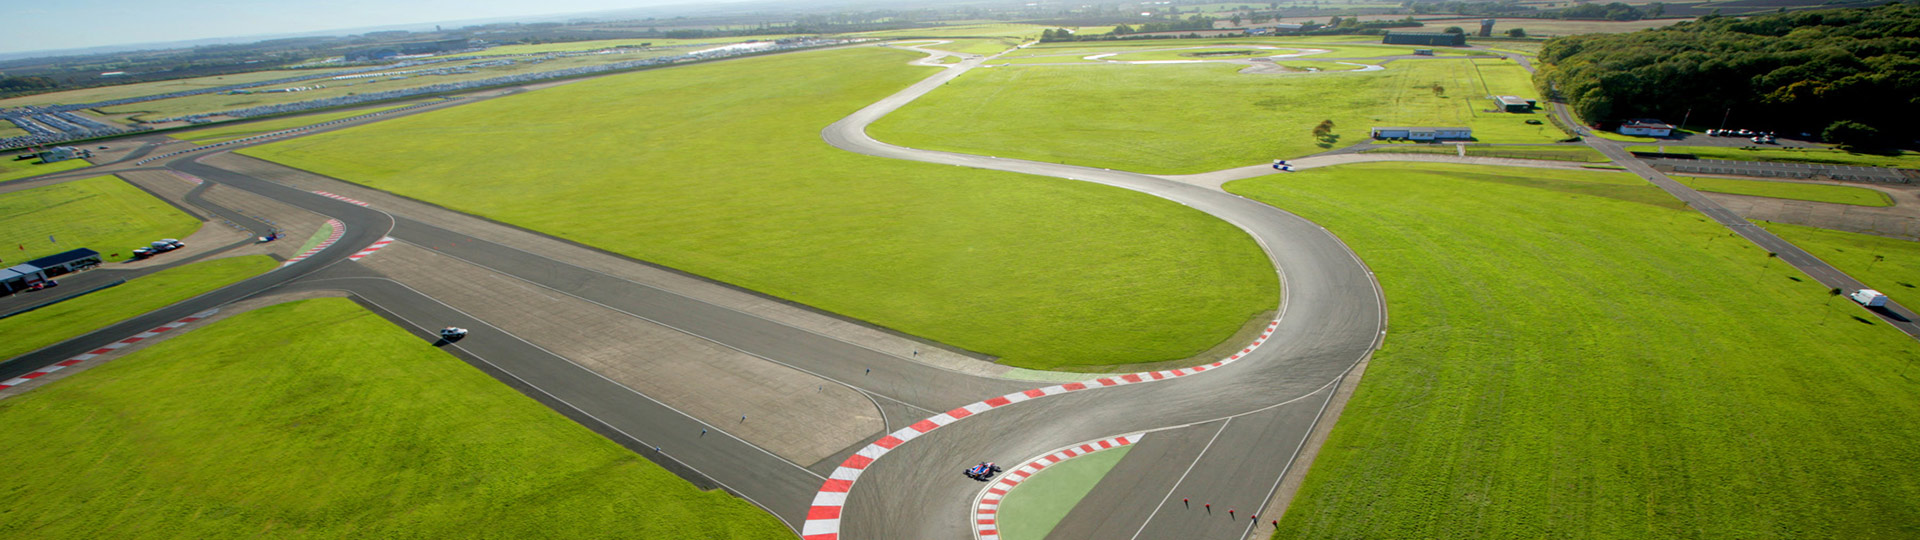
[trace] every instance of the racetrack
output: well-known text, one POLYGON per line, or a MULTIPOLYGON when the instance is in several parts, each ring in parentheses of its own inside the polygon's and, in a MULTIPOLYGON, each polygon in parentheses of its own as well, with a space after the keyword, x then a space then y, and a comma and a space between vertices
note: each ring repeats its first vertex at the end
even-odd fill
POLYGON ((848 496, 839 527, 845 538, 970 538, 967 504, 981 487, 951 473, 959 467, 982 460, 1017 462, 1075 442, 1140 431, 1212 429, 1221 435, 1187 458, 1134 469, 1140 485, 1168 491, 1167 498, 1141 497, 1120 508, 1103 508, 1110 517, 1096 526, 1069 519, 1062 527, 1126 533, 1134 538, 1241 538, 1255 522, 1200 527, 1157 511, 1177 488, 1183 498, 1202 498, 1253 509, 1264 505, 1340 376, 1378 346, 1385 324, 1384 300, 1367 269, 1339 240, 1318 225, 1269 206, 1213 190, 1146 175, 1056 164, 912 149, 882 143, 866 135, 867 125, 986 61, 972 57, 835 123, 821 133, 826 141, 839 148, 867 155, 1049 176, 1125 188, 1173 200, 1236 224, 1255 238, 1268 253, 1284 282, 1278 327, 1268 343, 1234 364, 1191 377, 1042 398, 997 409, 928 433, 901 446, 869 466, 848 496))

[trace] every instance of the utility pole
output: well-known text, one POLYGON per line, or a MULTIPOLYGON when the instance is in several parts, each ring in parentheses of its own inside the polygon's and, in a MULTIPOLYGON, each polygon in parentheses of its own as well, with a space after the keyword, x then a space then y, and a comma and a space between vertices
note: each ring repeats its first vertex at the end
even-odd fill
POLYGON ((1678 127, 1683 130, 1685 129, 1688 119, 1690 119, 1691 107, 1690 107, 1683 116, 1683 120, 1678 127))
POLYGON ((1723 120, 1719 128, 1720 130, 1724 130, 1727 120, 1730 116, 1730 112, 1731 110, 1729 106, 1726 111, 1726 115, 1723 115, 1723 120))

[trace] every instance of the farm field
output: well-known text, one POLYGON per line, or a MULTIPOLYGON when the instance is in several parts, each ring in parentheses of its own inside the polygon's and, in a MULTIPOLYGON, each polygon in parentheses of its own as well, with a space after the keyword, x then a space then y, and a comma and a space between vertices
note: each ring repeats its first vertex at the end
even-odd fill
POLYGON ((1278 285, 1265 255, 1245 233, 1223 221, 1155 197, 1094 184, 867 157, 832 148, 818 138, 822 127, 939 69, 905 64, 922 54, 874 47, 755 57, 602 78, 248 149, 244 153, 500 220, 1001 358, 999 362, 1026 368, 1091 370, 1114 364, 1182 359, 1214 346, 1278 303, 1278 285), (572 158, 528 160, 523 148, 565 145, 572 158), (1096 332, 1110 339, 1067 339, 1096 332))
POLYGON ((99 87, 0 99, 0 109, 31 105, 91 103, 110 100, 271 80, 328 72, 333 69, 314 69, 310 70, 271 70, 224 75, 99 87))
POLYGON ((115 287, 0 320, 0 356, 0 360, 6 360, 220 288, 276 268, 279 264, 264 254, 207 260, 151 274, 115 287))
POLYGON ((460 537, 789 539, 794 535, 771 515, 723 492, 702 492, 672 474, 511 389, 346 299, 325 298, 267 307, 211 324, 0 403, 0 421, 14 428, 0 448, 8 457, 36 462, 35 473, 0 481, 0 488, 15 496, 0 519, 0 535, 43 538, 135 537, 146 538, 433 538, 460 537))
POLYGON ((282 117, 250 122, 230 123, 185 131, 171 132, 170 137, 204 145, 305 126, 408 106, 418 102, 400 102, 386 105, 325 112, 321 113, 282 117))
POLYGON ((1767 222, 1761 226, 1867 285, 1887 295, 1895 301, 1907 306, 1920 305, 1920 253, 1920 243, 1907 240, 1788 224, 1767 222))
POLYGON ((845 34, 841 37, 866 38, 970 37, 1009 37, 1027 39, 1036 39, 1045 30, 1060 27, 1025 24, 988 23, 986 24, 970 24, 869 32, 845 34))
POLYGON ((94 249, 108 262, 131 258, 130 250, 162 238, 186 238, 200 228, 201 222, 132 185, 110 175, 88 179, 71 181, 0 195, 0 246, 6 246, 4 260, 21 262, 82 247, 94 249))
POLYGON ((1494 107, 1489 90, 1525 86, 1524 71, 1499 69, 1463 59, 1395 62, 1382 71, 1317 75, 1242 75, 1239 65, 1214 63, 1115 66, 1099 69, 1077 66, 1016 66, 972 71, 876 123, 869 131, 878 139, 905 146, 1110 168, 1153 174, 1180 174, 1210 171, 1317 153, 1367 139, 1370 126, 1469 126, 1481 143, 1544 143, 1564 136, 1552 125, 1527 125, 1523 121, 1544 115, 1482 112, 1494 107), (1317 140, 1312 132, 1317 123, 1332 120, 1334 141, 1317 140))
MULTIPOLYGON (((1292 53, 1299 50, 1314 49, 1327 51, 1302 58, 1310 59, 1331 58, 1370 58, 1412 55, 1416 47, 1378 44, 1377 38, 1370 43, 1356 43, 1350 40, 1328 40, 1310 36, 1278 38, 1271 37, 1075 42, 1060 42, 1037 44, 1017 52, 1008 54, 1006 58, 1069 54, 1088 55, 1114 53, 1148 54, 1154 51, 1185 50, 1204 48, 1241 49, 1258 46, 1291 49, 1261 56, 1292 53)), ((1462 49, 1439 48, 1434 51, 1441 56, 1493 55, 1485 51, 1462 49)), ((1146 59, 1181 59, 1177 57, 1146 59)))
MULTIPOLYGON (((1748 161, 1769 161, 1802 163, 1907 168, 1920 168, 1920 153, 1904 151, 1897 155, 1889 155, 1854 153, 1836 149, 1760 148, 1754 149, 1706 146, 1664 146, 1665 152, 1692 154, 1700 158, 1748 161)), ((1626 150, 1640 152, 1659 152, 1659 146, 1631 146, 1626 150)))
POLYGON ((42 164, 37 159, 27 160, 14 160, 12 154, 0 159, 0 182, 54 173, 88 167, 92 164, 82 159, 75 159, 42 164))
POLYGON ((1920 344, 1828 294, 1825 288, 1630 174, 1429 164, 1361 164, 1228 183, 1228 191, 1268 202, 1324 225, 1347 242, 1377 274, 1394 317, 1391 329, 1274 538, 1857 538, 1906 536, 1920 512, 1903 501, 1920 486, 1920 448, 1905 442, 1920 426, 1920 344))
POLYGON ((1721 193, 1876 207, 1892 206, 1893 202, 1887 194, 1870 188, 1824 184, 1780 181, 1736 179, 1669 175, 1675 180, 1696 190, 1721 193))
MULTIPOLYGON (((1464 153, 1469 156, 1598 163, 1605 163, 1611 161, 1598 151, 1586 146, 1533 146, 1467 145, 1464 153)), ((1460 155, 1454 144, 1396 144, 1387 147, 1364 150, 1363 154, 1397 153, 1443 155, 1460 155)))
POLYGON ((129 104, 106 108, 101 111, 108 114, 127 114, 136 119, 149 120, 199 113, 211 113, 265 105, 289 103, 342 96, 484 79, 518 74, 544 72, 681 54, 689 51, 677 49, 632 51, 615 54, 573 56, 536 62, 531 58, 490 58, 471 61, 410 67, 403 70, 426 70, 470 65, 482 62, 513 60, 513 65, 475 68, 469 73, 437 75, 408 75, 398 81, 383 77, 343 80, 319 79, 301 82, 294 86, 326 86, 318 89, 296 92, 237 94, 205 94, 129 104))
MULTIPOLYGON (((1502 36, 1511 28, 1521 28, 1531 37, 1562 36, 1592 33, 1625 33, 1654 28, 1660 28, 1691 19, 1683 18, 1649 19, 1630 21, 1568 20, 1530 18, 1496 18, 1493 35, 1502 36)), ((1466 30, 1470 35, 1478 31, 1481 18, 1460 18, 1456 19, 1419 19, 1427 27, 1418 31, 1438 31, 1450 26, 1458 26, 1466 30)))

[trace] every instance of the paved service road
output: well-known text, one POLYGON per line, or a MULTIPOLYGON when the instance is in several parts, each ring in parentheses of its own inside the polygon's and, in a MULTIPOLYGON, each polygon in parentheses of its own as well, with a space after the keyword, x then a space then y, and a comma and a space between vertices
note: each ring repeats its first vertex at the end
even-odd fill
MULTIPOLYGON (((1335 381, 1377 346, 1384 331, 1384 303, 1370 272, 1340 241, 1322 227, 1273 207, 1219 191, 1147 175, 1038 162, 905 148, 876 141, 864 133, 867 125, 982 63, 970 58, 827 127, 821 136, 836 147, 867 155, 1048 176, 1099 183, 1147 193, 1196 208, 1242 227, 1264 247, 1280 273, 1284 292, 1279 326, 1270 341, 1239 362, 1192 377, 1051 396, 999 408, 938 429, 896 448, 869 467, 849 494, 840 527, 844 538, 971 538, 969 504, 983 486, 957 474, 961 467, 980 461, 1019 462, 1069 444, 1121 434, 1219 421, 1231 430, 1197 455, 1209 474, 1186 475, 1190 462, 1132 469, 1150 476, 1137 479, 1140 485, 1171 489, 1250 509, 1263 507, 1292 454, 1310 430, 1335 381)), ((1139 506, 1102 509, 1114 515, 1155 516, 1138 525, 1137 538, 1242 538, 1254 523, 1198 529, 1153 521, 1176 518, 1173 512, 1156 513, 1160 500, 1134 499, 1139 506)))

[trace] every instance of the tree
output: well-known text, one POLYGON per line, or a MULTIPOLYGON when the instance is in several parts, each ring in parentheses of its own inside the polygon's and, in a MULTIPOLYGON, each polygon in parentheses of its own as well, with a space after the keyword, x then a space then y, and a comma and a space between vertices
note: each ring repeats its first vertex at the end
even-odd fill
POLYGON ((1444 33, 1455 34, 1464 34, 1465 32, 1463 28, 1456 26, 1450 26, 1443 30, 1444 33))
POLYGON ((1527 35, 1523 28, 1519 28, 1512 28, 1506 31, 1506 35, 1509 37, 1520 38, 1526 37, 1527 35))
POLYGON ((1831 123, 1822 133, 1823 139, 1848 147, 1872 148, 1878 144, 1880 134, 1878 129, 1859 122, 1844 120, 1831 123))

